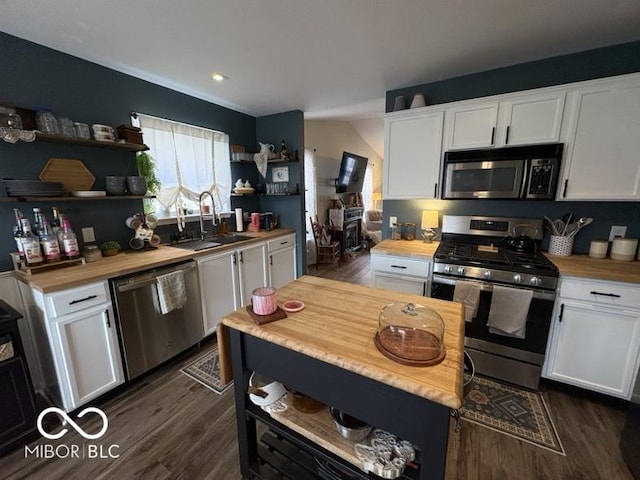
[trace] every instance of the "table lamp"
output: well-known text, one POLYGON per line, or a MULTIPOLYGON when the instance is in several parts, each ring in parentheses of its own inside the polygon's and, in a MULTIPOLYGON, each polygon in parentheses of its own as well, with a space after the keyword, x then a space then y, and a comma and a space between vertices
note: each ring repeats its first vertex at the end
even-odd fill
POLYGON ((439 227, 439 212, 436 210, 423 210, 422 213, 421 223, 421 227, 423 238, 425 243, 431 243, 436 234, 436 233, 433 229, 439 227))

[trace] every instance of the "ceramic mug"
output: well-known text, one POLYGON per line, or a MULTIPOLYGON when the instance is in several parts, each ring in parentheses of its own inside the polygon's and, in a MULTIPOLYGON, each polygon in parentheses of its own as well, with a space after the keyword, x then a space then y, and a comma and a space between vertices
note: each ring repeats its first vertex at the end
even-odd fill
POLYGON ((277 311, 277 302, 276 289, 271 287, 261 287, 253 290, 252 295, 252 300, 253 312, 258 315, 267 316, 277 311))

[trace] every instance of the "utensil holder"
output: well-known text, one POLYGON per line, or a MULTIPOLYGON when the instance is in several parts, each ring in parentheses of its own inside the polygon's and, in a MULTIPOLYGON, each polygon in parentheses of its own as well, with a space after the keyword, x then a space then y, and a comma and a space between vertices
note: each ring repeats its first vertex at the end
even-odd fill
POLYGON ((548 251, 549 255, 560 256, 571 256, 574 242, 574 237, 563 236, 555 235, 551 235, 551 238, 548 251))

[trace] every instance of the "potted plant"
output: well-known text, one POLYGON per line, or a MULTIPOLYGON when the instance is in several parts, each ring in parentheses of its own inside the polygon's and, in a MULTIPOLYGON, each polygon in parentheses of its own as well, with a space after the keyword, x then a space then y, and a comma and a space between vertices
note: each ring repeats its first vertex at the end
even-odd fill
MULTIPOLYGON (((151 195, 158 195, 161 184, 160 180, 157 178, 155 170, 155 160, 148 152, 138 152, 136 156, 136 161, 138 172, 138 174, 146 179, 147 189, 147 193, 151 195)), ((145 213, 154 213, 154 202, 148 198, 143 200, 145 213)))
POLYGON ((101 251, 102 249, 103 256, 112 256, 117 255, 121 247, 120 243, 116 241, 104 241, 100 246, 101 251))

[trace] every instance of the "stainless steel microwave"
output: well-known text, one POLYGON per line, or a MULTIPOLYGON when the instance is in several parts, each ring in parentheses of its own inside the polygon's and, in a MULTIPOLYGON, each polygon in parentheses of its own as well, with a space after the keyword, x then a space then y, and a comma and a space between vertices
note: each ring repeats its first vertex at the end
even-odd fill
POLYGON ((490 149, 445 152, 444 160, 443 199, 507 199, 554 200, 556 195, 563 145, 562 143, 547 144, 490 149))

